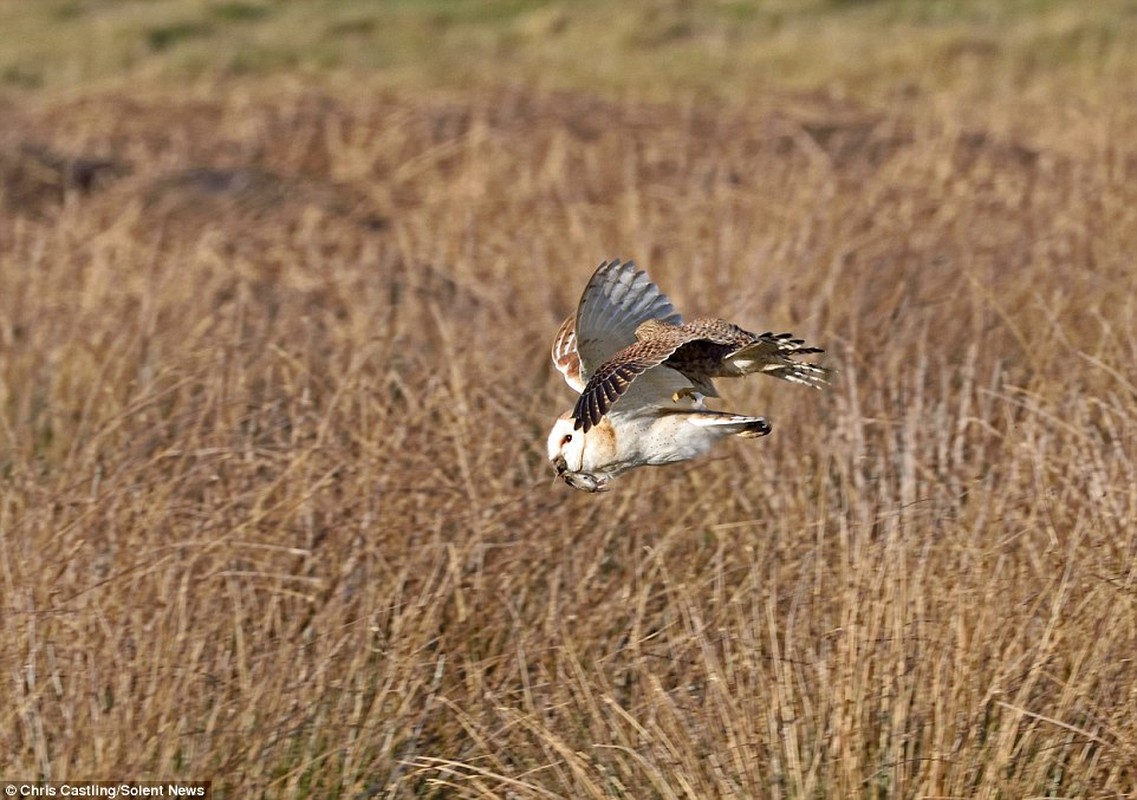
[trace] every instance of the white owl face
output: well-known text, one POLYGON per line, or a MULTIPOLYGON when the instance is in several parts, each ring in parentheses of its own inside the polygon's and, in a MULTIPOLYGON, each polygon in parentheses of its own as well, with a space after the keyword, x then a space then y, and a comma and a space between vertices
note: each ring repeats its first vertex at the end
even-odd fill
POLYGON ((572 487, 590 492, 603 491, 609 482, 607 476, 593 474, 589 471, 591 458, 588 435, 575 427, 575 421, 570 412, 559 418, 555 423, 549 435, 547 446, 548 457, 558 476, 572 487))
POLYGON ((575 429, 575 423, 570 413, 559 418, 555 423, 549 435, 547 449, 549 460, 555 464, 562 464, 564 469, 576 472, 582 471, 583 463, 585 435, 582 431, 575 429))

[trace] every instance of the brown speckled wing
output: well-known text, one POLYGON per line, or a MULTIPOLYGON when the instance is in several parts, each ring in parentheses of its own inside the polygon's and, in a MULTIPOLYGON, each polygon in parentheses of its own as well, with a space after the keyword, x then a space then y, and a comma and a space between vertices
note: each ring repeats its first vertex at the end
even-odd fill
POLYGON ((671 393, 688 387, 709 396, 718 396, 711 379, 760 373, 819 389, 827 384, 832 370, 818 365, 796 361, 797 357, 824 352, 787 333, 775 334, 768 332, 756 335, 721 319, 697 319, 680 325, 653 321, 636 330, 639 341, 624 348, 602 363, 588 379, 573 412, 576 427, 586 432, 603 418, 620 398, 628 392, 636 379, 650 371, 660 379, 636 390, 638 406, 666 407, 672 402, 671 393))
POLYGON ((788 333, 771 333, 754 334, 720 319, 697 319, 684 324, 682 328, 694 335, 698 342, 678 353, 669 366, 691 376, 724 377, 736 377, 748 374, 759 373, 820 389, 828 384, 832 369, 814 364, 797 361, 799 357, 824 353, 823 349, 806 345, 805 341, 788 333))
POLYGON ((800 338, 796 338, 790 333, 773 334, 769 332, 753 337, 753 341, 740 347, 725 357, 720 374, 725 376, 760 373, 798 384, 820 389, 828 385, 833 369, 819 365, 795 360, 803 356, 820 354, 825 351, 821 348, 809 346, 800 338))
POLYGON ((554 364, 564 377, 567 384, 577 392, 582 392, 586 385, 581 373, 581 365, 580 358, 577 348, 575 327, 576 315, 572 314, 565 319, 555 336, 551 356, 554 364))
POLYGON ((576 428, 588 431, 597 424, 619 398, 626 393, 636 378, 666 361, 681 346, 697 337, 679 327, 672 327, 667 333, 637 342, 619 351, 599 366, 590 377, 575 406, 573 413, 576 428))

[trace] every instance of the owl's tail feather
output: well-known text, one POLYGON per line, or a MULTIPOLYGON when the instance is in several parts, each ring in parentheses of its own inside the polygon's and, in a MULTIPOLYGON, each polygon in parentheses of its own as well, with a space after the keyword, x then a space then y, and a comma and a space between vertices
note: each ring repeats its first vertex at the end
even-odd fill
POLYGON ((758 438, 768 435, 773 428, 764 417, 745 416, 721 412, 700 411, 691 413, 688 420, 693 424, 703 427, 714 428, 724 435, 736 435, 742 438, 758 438))

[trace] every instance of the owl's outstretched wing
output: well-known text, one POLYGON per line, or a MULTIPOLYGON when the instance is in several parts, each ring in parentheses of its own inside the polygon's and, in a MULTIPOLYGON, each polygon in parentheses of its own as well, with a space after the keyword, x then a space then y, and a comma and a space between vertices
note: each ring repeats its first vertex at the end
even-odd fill
POLYGON ((573 412, 577 428, 588 432, 627 393, 615 411, 632 414, 673 408, 684 398, 696 393, 708 396, 718 396, 711 379, 760 373, 816 388, 827 385, 832 369, 794 359, 823 352, 788 333, 753 334, 731 323, 718 319, 698 319, 682 325, 669 325, 658 320, 643 323, 636 333, 637 341, 613 354, 588 377, 573 412))
POLYGON ((586 432, 602 418, 623 395, 628 394, 621 406, 621 410, 628 413, 651 411, 666 407, 675 408, 684 397, 691 395, 695 388, 689 376, 661 365, 684 344, 702 338, 697 334, 676 326, 667 326, 659 334, 646 337, 620 350, 599 366, 589 378, 578 399, 573 412, 576 427, 586 432))
POLYGON ((622 262, 617 259, 601 263, 584 289, 576 314, 564 320, 555 338, 552 350, 553 362, 575 391, 582 391, 590 376, 607 358, 636 341, 635 331, 640 324, 650 319, 661 320, 673 325, 680 324, 683 320, 666 295, 632 262, 622 262))

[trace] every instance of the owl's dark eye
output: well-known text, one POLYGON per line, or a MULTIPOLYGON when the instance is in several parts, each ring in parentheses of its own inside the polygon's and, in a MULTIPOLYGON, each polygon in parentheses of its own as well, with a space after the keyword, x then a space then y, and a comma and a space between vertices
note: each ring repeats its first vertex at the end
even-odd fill
POLYGON ((566 444, 572 441, 573 436, 572 434, 568 434, 564 436, 562 441, 562 445, 566 444))

